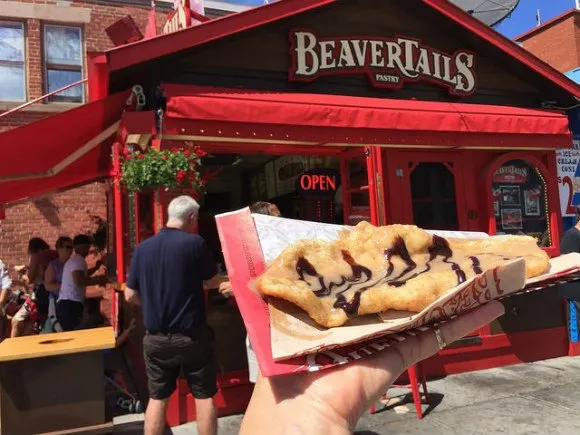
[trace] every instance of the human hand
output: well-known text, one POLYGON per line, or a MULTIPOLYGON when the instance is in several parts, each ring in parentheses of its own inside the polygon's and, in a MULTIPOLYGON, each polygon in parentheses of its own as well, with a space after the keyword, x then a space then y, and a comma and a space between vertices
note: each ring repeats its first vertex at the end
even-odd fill
POLYGON ((218 289, 221 295, 226 296, 224 297, 229 297, 233 296, 233 289, 230 281, 226 281, 221 283, 220 284, 218 288, 218 289))
MULTIPOLYGON (((353 432, 359 419, 408 367, 439 352, 438 342, 433 329, 420 333, 371 357, 336 368, 316 372, 266 378, 259 377, 243 421, 240 434, 272 434, 272 428, 278 428, 278 433, 291 434, 349 434, 353 432)), ((441 335, 448 344, 487 324, 504 313, 504 306, 496 300, 460 316, 439 327, 441 335)))

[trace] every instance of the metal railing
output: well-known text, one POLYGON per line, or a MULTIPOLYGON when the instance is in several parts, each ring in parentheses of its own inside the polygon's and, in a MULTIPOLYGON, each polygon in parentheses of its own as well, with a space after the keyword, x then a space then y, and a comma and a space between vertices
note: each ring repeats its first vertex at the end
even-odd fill
POLYGON ((42 101, 54 95, 64 91, 68 89, 79 85, 85 83, 88 79, 86 78, 74 83, 73 83, 44 95, 34 99, 26 102, 18 106, 0 114, 0 118, 3 118, 9 115, 25 108, 31 105, 42 101))

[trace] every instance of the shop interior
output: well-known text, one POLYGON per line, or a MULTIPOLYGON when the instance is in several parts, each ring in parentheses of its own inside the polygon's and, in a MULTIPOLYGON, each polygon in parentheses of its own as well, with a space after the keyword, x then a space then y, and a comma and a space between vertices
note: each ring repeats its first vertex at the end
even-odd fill
MULTIPOLYGON (((214 216, 218 214, 240 209, 258 201, 265 201, 275 204, 283 217, 328 223, 343 223, 342 202, 342 194, 339 186, 324 197, 307 195, 297 189, 297 183, 300 176, 306 172, 315 169, 329 169, 339 173, 339 158, 334 156, 310 156, 288 155, 276 156, 268 155, 216 154, 210 153, 203 160, 207 184, 205 193, 200 199, 201 208, 200 213, 199 230, 219 261, 223 262, 214 216)), ((360 167, 361 174, 366 178, 366 168, 360 167)))
MULTIPOLYGON (((338 175, 340 170, 340 159, 335 156, 317 156, 246 154, 220 154, 211 152, 202 160, 207 183, 205 193, 200 198, 199 232, 203 236, 218 262, 223 266, 224 262, 214 217, 218 214, 240 209, 258 201, 265 201, 275 204, 279 209, 283 217, 329 223, 343 223, 342 194, 339 185, 331 192, 323 197, 306 195, 297 188, 300 176, 306 172, 317 169, 332 170, 338 175)), ((215 288, 208 294, 208 321, 216 332, 216 352, 221 371, 230 372, 247 368, 245 344, 246 334, 243 322, 234 301, 223 298, 215 288)), ((366 166, 357 168, 360 176, 366 178, 366 166)))

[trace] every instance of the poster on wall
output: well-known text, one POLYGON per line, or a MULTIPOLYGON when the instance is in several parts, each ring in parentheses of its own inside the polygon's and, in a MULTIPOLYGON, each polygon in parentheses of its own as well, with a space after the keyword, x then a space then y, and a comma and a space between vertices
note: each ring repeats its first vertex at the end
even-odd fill
POLYGON ((513 207, 521 205, 520 194, 520 186, 500 186, 501 192, 501 206, 513 207))
POLYGON ((501 218, 502 228, 505 230, 522 230, 522 214, 520 209, 501 209, 501 218))
POLYGON ((580 161, 580 136, 574 136, 573 147, 569 149, 561 150, 556 150, 557 164, 557 178, 559 189, 560 206, 563 217, 575 215, 574 204, 574 195, 580 195, 580 184, 575 187, 574 182, 580 161))
POLYGON ((497 201, 494 201, 494 214, 497 218, 498 217, 500 216, 500 212, 499 201, 495 200, 497 201))
POLYGON ((524 205, 525 215, 532 216, 540 216, 540 200, 542 192, 540 186, 535 188, 529 189, 524 191, 524 205))

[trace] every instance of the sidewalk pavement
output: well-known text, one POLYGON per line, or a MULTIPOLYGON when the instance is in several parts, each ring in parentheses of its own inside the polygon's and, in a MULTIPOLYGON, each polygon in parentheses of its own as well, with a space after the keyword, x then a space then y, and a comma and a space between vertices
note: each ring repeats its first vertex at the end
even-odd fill
MULTIPOLYGON (((359 422, 356 435, 406 434, 453 435, 478 434, 487 435, 508 433, 512 435, 524 434, 528 435, 552 433, 562 435, 580 433, 580 376, 580 358, 563 358, 451 376, 427 383, 432 404, 423 406, 425 418, 418 421, 409 390, 389 390, 390 399, 387 409, 382 410, 379 404, 375 415, 365 414, 359 422)), ((142 420, 142 416, 128 416, 116 420, 115 434, 124 435, 142 434, 142 421, 127 422, 127 417, 142 420)), ((237 434, 243 416, 239 415, 220 418, 219 435, 237 434)), ((197 435, 195 422, 171 429, 167 434, 182 435, 197 435)))

